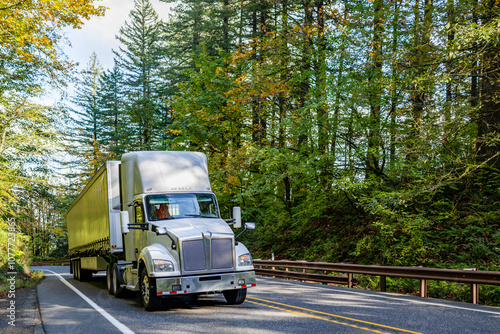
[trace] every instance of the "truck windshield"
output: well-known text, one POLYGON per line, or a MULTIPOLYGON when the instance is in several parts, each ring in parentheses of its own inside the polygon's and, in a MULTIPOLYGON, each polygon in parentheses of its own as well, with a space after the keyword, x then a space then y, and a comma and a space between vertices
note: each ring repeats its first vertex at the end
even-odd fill
POLYGON ((178 218, 194 217, 209 218, 219 218, 219 213, 214 195, 210 194, 162 194, 160 195, 150 195, 146 197, 146 205, 149 221, 154 221, 178 218))

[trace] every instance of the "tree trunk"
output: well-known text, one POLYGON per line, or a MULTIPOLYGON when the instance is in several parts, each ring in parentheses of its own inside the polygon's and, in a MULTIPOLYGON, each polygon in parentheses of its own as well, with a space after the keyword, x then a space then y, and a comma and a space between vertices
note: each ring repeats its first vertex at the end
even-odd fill
POLYGON ((372 65, 370 77, 370 90, 369 94, 370 112, 368 135, 368 142, 366 164, 366 178, 375 178, 380 172, 379 160, 380 158, 380 124, 382 96, 382 68, 383 64, 382 57, 382 46, 384 29, 383 26, 383 0, 374 0, 374 7, 373 35, 372 42, 372 65))
MULTIPOLYGON (((303 41, 301 73, 302 76, 300 81, 296 87, 296 91, 298 100, 299 107, 301 110, 302 114, 297 116, 298 120, 307 118, 307 111, 303 109, 306 103, 306 98, 310 89, 310 70, 311 66, 310 51, 310 43, 307 36, 305 36, 305 40, 303 41)), ((312 0, 303 0, 304 16, 304 30, 311 26, 313 18, 313 9, 314 9, 312 0)), ((298 137, 298 147, 301 148, 306 144, 308 139, 307 132, 300 128, 300 133, 298 137)))
MULTIPOLYGON (((500 43, 492 42, 486 47, 481 60, 481 65, 482 71, 480 85, 480 98, 481 102, 478 123, 478 139, 479 143, 478 150, 478 156, 481 161, 488 161, 488 165, 500 170, 500 89, 500 43)), ((483 16, 483 24, 485 25, 489 23, 493 17, 497 5, 495 0, 488 0, 485 4, 486 13, 483 16)))
MULTIPOLYGON (((416 68, 416 77, 422 77, 425 73, 425 69, 424 65, 428 58, 428 52, 430 45, 430 39, 432 20, 433 7, 432 0, 424 0, 424 15, 422 24, 420 24, 420 16, 419 2, 417 1, 414 8, 415 17, 414 58, 414 65, 416 68)), ((412 122, 408 139, 409 151, 407 157, 408 161, 413 161, 417 160, 419 155, 418 150, 418 143, 420 139, 420 134, 426 100, 426 96, 427 90, 424 84, 415 84, 412 100, 412 122)))
MULTIPOLYGON (((391 102, 390 117, 391 121, 389 130, 390 134, 390 142, 389 163, 389 167, 392 172, 395 168, 396 158, 396 134, 397 106, 398 102, 397 89, 397 79, 398 77, 396 65, 396 61, 393 57, 392 64, 392 73, 391 102)), ((394 11, 394 16, 392 28, 392 51, 395 56, 398 48, 399 24, 399 3, 395 0, 393 9, 394 11)))

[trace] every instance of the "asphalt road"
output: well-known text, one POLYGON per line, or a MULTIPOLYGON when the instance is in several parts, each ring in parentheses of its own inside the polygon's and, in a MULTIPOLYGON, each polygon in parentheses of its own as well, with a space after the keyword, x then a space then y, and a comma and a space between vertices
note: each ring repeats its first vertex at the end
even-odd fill
POLYGON ((242 333, 440 333, 500 333, 500 308, 375 292, 263 278, 258 278, 256 287, 249 289, 246 302, 237 306, 227 306, 222 295, 208 295, 195 300, 185 297, 165 300, 161 310, 154 312, 145 312, 139 299, 134 295, 121 299, 108 295, 104 274, 94 275, 92 282, 76 282, 69 273, 69 267, 33 267, 45 271, 46 278, 38 287, 38 296, 44 331, 49 334, 72 333, 242 333))

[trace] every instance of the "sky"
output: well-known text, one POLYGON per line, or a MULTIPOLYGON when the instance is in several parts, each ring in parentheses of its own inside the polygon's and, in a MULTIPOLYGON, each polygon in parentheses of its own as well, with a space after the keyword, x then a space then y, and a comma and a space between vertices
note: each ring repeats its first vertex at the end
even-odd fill
MULTIPOLYGON (((104 17, 94 18, 88 21, 84 21, 84 26, 80 29, 67 31, 66 36, 69 40, 70 46, 64 46, 64 52, 71 60, 80 64, 78 68, 81 69, 85 68, 90 58, 91 53, 95 51, 100 62, 104 69, 113 69, 113 56, 112 49, 118 50, 120 44, 115 37, 119 32, 120 27, 123 26, 126 20, 130 22, 129 15, 134 6, 134 0, 104 0, 102 1, 95 1, 95 5, 102 5, 109 8, 104 17)), ((156 0, 150 0, 160 19, 168 20, 170 4, 156 0)))

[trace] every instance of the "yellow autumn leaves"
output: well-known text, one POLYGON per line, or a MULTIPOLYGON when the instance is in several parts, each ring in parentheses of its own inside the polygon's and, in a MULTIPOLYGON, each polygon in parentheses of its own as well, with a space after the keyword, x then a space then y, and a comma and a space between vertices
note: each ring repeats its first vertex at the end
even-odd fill
POLYGON ((0 60, 8 63, 0 68, 0 76, 14 75, 13 71, 28 68, 43 68, 49 72, 65 71, 70 64, 59 60, 60 54, 58 47, 62 37, 62 29, 66 27, 77 29, 83 25, 83 20, 91 17, 104 15, 105 8, 94 4, 95 0, 79 0, 75 1, 59 0, 0 0, 0 60))

